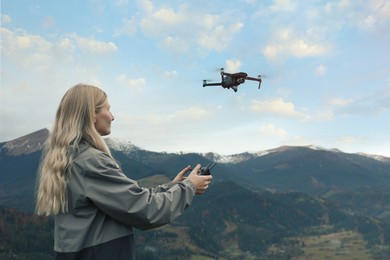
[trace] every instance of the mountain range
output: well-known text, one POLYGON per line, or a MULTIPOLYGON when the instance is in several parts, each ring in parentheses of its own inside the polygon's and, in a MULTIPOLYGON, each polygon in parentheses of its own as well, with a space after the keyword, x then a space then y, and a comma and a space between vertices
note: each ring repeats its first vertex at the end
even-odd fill
MULTIPOLYGON (((185 214, 171 225, 149 232, 139 231, 137 243, 142 246, 138 251, 138 255, 151 259, 171 259, 172 255, 182 255, 184 260, 195 254, 210 258, 233 259, 256 259, 260 256, 269 258, 284 259, 289 255, 307 257, 307 248, 302 244, 311 242, 306 238, 311 235, 342 234, 347 230, 354 232, 352 236, 365 245, 365 253, 371 257, 390 256, 390 158, 374 155, 345 153, 336 149, 326 149, 315 146, 284 146, 264 151, 227 155, 212 153, 172 153, 147 151, 126 140, 107 138, 106 141, 124 173, 144 186, 152 186, 172 179, 185 166, 199 163, 206 165, 211 162, 218 162, 212 170, 213 182, 207 193, 197 198, 185 214)), ((6 210, 10 209, 19 211, 27 216, 33 216, 34 204, 34 191, 36 176, 43 145, 49 134, 49 130, 43 129, 11 141, 0 143, 0 206, 6 210)), ((2 231, 0 224, 0 237, 2 231)))

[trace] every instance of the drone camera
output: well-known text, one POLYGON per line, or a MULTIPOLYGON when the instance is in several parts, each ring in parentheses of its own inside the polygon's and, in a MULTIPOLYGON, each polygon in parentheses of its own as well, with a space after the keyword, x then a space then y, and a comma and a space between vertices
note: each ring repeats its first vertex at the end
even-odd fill
POLYGON ((211 170, 216 164, 216 162, 214 162, 209 164, 205 167, 201 167, 199 171, 199 175, 211 175, 210 169, 211 170))

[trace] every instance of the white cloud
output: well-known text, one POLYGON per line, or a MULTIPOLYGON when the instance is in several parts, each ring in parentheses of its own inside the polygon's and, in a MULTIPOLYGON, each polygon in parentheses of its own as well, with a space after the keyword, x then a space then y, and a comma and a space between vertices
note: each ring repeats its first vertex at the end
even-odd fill
POLYGON ((370 0, 368 3, 370 7, 371 10, 381 19, 389 21, 390 19, 390 3, 389 1, 377 0, 370 0))
POLYGON ((325 54, 329 51, 330 47, 326 45, 319 43, 310 42, 304 39, 300 39, 298 38, 294 39, 290 38, 291 39, 285 39, 277 40, 273 42, 266 45, 263 50, 263 53, 268 60, 273 62, 278 61, 282 61, 290 57, 290 56, 298 58, 303 58, 307 57, 320 56, 325 54))
POLYGON ((352 103, 354 100, 350 98, 348 99, 337 98, 333 98, 329 100, 329 104, 339 106, 346 106, 352 103))
POLYGON ((92 11, 96 14, 100 16, 101 15, 103 15, 106 11, 107 7, 105 1, 96 0, 94 1, 88 1, 89 6, 92 11))
POLYGON ((164 49, 166 49, 170 50, 174 52, 184 53, 190 50, 189 42, 186 39, 179 37, 168 36, 163 39, 159 44, 158 42, 158 46, 164 49))
POLYGON ((350 95, 350 97, 346 98, 335 97, 331 98, 327 101, 329 105, 333 106, 334 114, 347 115, 353 115, 361 117, 366 117, 379 116, 384 114, 390 111, 390 85, 381 88, 370 90, 360 94, 350 95))
POLYGON ((235 35, 240 31, 243 26, 242 22, 233 21, 221 15, 214 15, 196 10, 187 5, 182 5, 175 9, 167 7, 162 7, 158 8, 147 1, 142 1, 142 5, 146 11, 139 19, 140 28, 149 36, 159 40, 159 46, 166 48, 174 52, 186 52, 196 50, 208 50, 220 51, 228 47, 235 35))
POLYGON ((1 24, 3 24, 10 23, 12 20, 10 16, 9 15, 1 14, 1 24))
POLYGON ((12 124, 19 124, 31 121, 31 114, 35 115, 29 128, 17 129, 18 133, 13 132, 13 128, 8 128, 1 132, 2 137, 12 136, 25 134, 29 131, 34 131, 50 123, 60 98, 66 89, 79 82, 83 82, 95 84, 100 82, 102 77, 99 68, 100 64, 99 59, 100 55, 104 55, 107 61, 107 53, 117 50, 113 44, 77 36, 76 34, 65 34, 57 38, 53 37, 45 37, 40 35, 29 33, 21 29, 10 29, 3 26, 1 30, 1 57, 2 61, 1 76, 2 85, 1 90, 1 120, 6 119, 12 124), (13 119, 8 118, 9 111, 3 108, 12 108, 13 119), (93 55, 86 58, 85 53, 93 53, 93 55), (44 108, 36 104, 45 104, 44 108))
POLYGON ((145 86, 146 82, 145 78, 132 79, 128 78, 125 74, 120 74, 116 79, 116 80, 118 83, 127 87, 130 89, 140 89, 145 86))
POLYGON ((312 114, 307 114, 303 115, 303 120, 307 122, 318 121, 329 121, 333 120, 334 116, 334 115, 333 111, 322 111, 312 114))
POLYGON ((54 27, 56 24, 55 17, 51 16, 47 16, 43 21, 42 23, 44 28, 48 29, 54 27))
MULTIPOLYGON (((272 11, 260 19, 265 19, 269 17, 273 17, 273 22, 267 32, 267 37, 268 41, 261 47, 263 53, 268 60, 274 62, 283 62, 292 57, 298 58, 319 57, 326 55, 340 45, 335 44, 338 39, 352 32, 357 28, 383 35, 390 29, 390 2, 381 0, 357 1, 351 1, 347 0, 339 1, 311 2, 299 3, 295 1, 279 0, 274 0, 267 10, 272 11)), ((385 41, 386 37, 378 37, 378 41, 385 41)))
POLYGON ((294 104, 290 102, 286 102, 282 99, 281 98, 277 98, 275 99, 266 101, 262 101, 254 100, 251 103, 251 110, 258 113, 268 113, 277 115, 281 116, 296 117, 300 117, 301 115, 300 113, 295 110, 295 108, 294 104))
POLYGON ((296 7, 295 2, 294 2, 290 0, 274 0, 271 6, 270 5, 270 10, 274 12, 292 12, 296 10, 296 7))
POLYGON ((329 101, 329 103, 338 106, 337 113, 352 115, 367 116, 379 115, 390 111, 390 86, 386 86, 375 91, 368 92, 363 95, 358 96, 346 99, 334 98, 329 101))
POLYGON ((234 73, 239 71, 241 66, 241 61, 237 59, 228 59, 227 61, 226 59, 225 67, 225 71, 227 72, 234 73))
POLYGON ((341 145, 343 146, 348 145, 359 142, 360 138, 355 136, 341 136, 338 138, 338 142, 343 144, 341 145))
POLYGON ((373 15, 369 15, 363 19, 360 23, 360 27, 364 29, 370 29, 374 27, 377 21, 376 21, 375 17, 371 16, 373 15))
POLYGON ((278 127, 277 127, 272 124, 267 124, 260 126, 259 131, 261 135, 261 136, 268 137, 273 137, 284 138, 287 136, 287 132, 285 129, 278 127))
POLYGON ((147 0, 140 0, 138 1, 141 6, 144 10, 145 11, 148 13, 151 13, 153 11, 154 7, 153 3, 151 2, 153 1, 147 0))
POLYGON ((153 12, 147 13, 143 17, 140 22, 141 27, 146 33, 152 37, 161 38, 183 34, 187 34, 189 35, 194 33, 187 30, 186 25, 190 26, 190 20, 188 19, 194 18, 192 14, 188 13, 188 18, 185 10, 178 11, 168 8, 163 7, 153 12))
POLYGON ((168 116, 167 118, 171 120, 179 121, 194 120, 202 120, 210 116, 211 115, 210 111, 207 110, 201 107, 200 107, 193 106, 186 109, 177 111, 169 115, 168 116))
POLYGON ((330 48, 330 44, 324 42, 326 29, 319 27, 312 23, 311 26, 305 25, 306 28, 298 28, 300 22, 298 21, 286 26, 285 24, 276 26, 272 32, 270 32, 268 43, 265 44, 262 50, 263 54, 269 61, 276 62, 282 62, 291 57, 301 58, 321 56, 329 52, 330 48))
POLYGON ((260 113, 270 114, 276 116, 288 117, 292 118, 296 118, 306 122, 319 121, 327 121, 332 120, 334 115, 332 111, 319 111, 321 112, 309 111, 309 112, 304 110, 300 111, 297 110, 292 102, 285 101, 281 98, 276 98, 276 99, 264 101, 253 100, 251 103, 250 108, 253 112, 260 113))
POLYGON ((107 54, 115 52, 117 48, 115 44, 116 43, 110 42, 99 41, 92 38, 88 38, 79 36, 73 33, 72 37, 74 40, 78 48, 83 51, 88 53, 103 54, 107 54))
POLYGON ((1 29, 1 47, 2 55, 5 55, 6 58, 11 60, 22 67, 27 67, 40 68, 47 67, 49 62, 53 59, 51 56, 54 45, 41 36, 29 34, 21 30, 17 30, 13 31, 3 27, 1 29))
POLYGON ((214 29, 208 28, 209 31, 199 32, 199 41, 198 41, 200 46, 211 50, 220 51, 228 47, 232 39, 240 30, 245 24, 238 22, 232 24, 227 27, 220 24, 215 26, 214 29))
POLYGON ((163 74, 165 77, 172 78, 176 78, 178 74, 176 70, 172 71, 164 71, 163 74))
POLYGON ((58 45, 59 50, 63 53, 72 53, 76 50, 76 46, 74 45, 73 41, 68 38, 62 38, 64 39, 60 39, 58 45))
POLYGON ((135 18, 134 16, 129 19, 125 18, 122 20, 122 24, 120 28, 115 30, 114 35, 117 36, 123 36, 121 35, 127 36, 131 36, 135 34, 137 32, 137 28, 136 17, 135 18))
POLYGON ((128 0, 116 0, 116 4, 119 6, 126 6, 128 4, 128 0))
POLYGON ((358 24, 362 29, 367 30, 376 30, 378 26, 379 27, 384 26, 388 28, 389 28, 390 16, 390 3, 389 1, 377 0, 369 0, 371 1, 367 1, 366 5, 367 7, 359 18, 360 18, 360 22, 358 24))
POLYGON ((161 133, 164 133, 164 140, 177 140, 178 135, 193 134, 193 131, 197 125, 194 125, 193 129, 187 129, 188 122, 199 122, 205 120, 214 114, 202 107, 192 106, 185 109, 173 111, 166 111, 162 108, 156 112, 156 109, 150 112, 145 111, 141 114, 120 114, 114 115, 118 121, 113 126, 117 128, 116 133, 123 132, 123 129, 130 129, 125 131, 127 136, 131 131, 131 135, 143 139, 149 144, 151 136, 155 136, 156 132, 160 134, 155 137, 161 137, 161 133))
POLYGON ((327 70, 326 66, 322 65, 319 65, 316 69, 316 74, 320 76, 324 75, 325 73, 326 75, 327 70))
POLYGON ((41 36, 28 33, 22 30, 10 30, 3 27, 1 30, 1 45, 2 53, 21 66, 26 66, 43 67, 51 65, 51 63, 58 64, 62 59, 70 60, 74 54, 74 52, 78 50, 84 53, 91 53, 101 55, 109 54, 116 51, 117 49, 116 45, 112 42, 97 41, 91 38, 80 37, 77 34, 65 35, 61 38, 56 40, 48 40, 41 36))

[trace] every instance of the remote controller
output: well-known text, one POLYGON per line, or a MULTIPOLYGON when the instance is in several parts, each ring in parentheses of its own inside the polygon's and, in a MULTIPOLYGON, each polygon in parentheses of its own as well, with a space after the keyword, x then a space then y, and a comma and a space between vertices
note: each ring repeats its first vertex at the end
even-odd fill
POLYGON ((209 164, 205 167, 201 167, 199 171, 199 175, 211 175, 210 169, 211 170, 216 164, 216 162, 214 162, 209 164))

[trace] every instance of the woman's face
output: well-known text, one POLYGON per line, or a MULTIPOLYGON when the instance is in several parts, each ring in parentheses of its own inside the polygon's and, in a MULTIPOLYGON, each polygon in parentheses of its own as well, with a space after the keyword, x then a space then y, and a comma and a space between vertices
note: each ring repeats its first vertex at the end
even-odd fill
POLYGON ((115 119, 110 111, 110 105, 107 99, 106 100, 102 107, 99 111, 95 113, 95 128, 100 135, 102 136, 109 135, 111 132, 111 122, 115 119))

